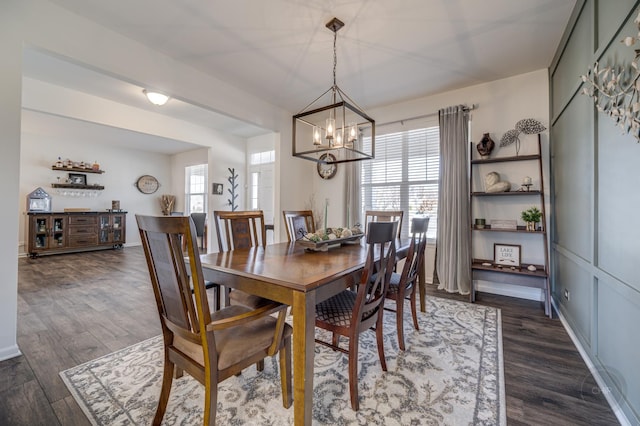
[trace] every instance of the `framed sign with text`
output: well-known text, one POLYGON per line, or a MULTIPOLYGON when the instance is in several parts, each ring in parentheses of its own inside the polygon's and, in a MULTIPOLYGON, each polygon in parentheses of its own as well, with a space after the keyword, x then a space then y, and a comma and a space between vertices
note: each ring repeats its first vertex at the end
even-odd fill
POLYGON ((494 264, 507 266, 520 267, 521 263, 521 245, 501 244, 494 243, 494 264))

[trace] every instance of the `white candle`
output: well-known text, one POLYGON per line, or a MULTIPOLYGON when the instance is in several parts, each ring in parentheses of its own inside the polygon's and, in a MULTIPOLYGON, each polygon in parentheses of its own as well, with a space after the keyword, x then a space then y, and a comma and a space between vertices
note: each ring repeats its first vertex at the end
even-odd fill
POLYGON ((327 232, 327 225, 328 207, 328 199, 326 199, 325 202, 325 208, 324 225, 324 229, 325 235, 327 232))

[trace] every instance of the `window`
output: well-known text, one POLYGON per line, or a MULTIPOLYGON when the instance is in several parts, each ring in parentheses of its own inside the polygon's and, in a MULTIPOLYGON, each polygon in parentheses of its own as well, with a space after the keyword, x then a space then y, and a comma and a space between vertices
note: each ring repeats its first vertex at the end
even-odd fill
POLYGON ((251 200, 250 202, 252 210, 258 210, 259 205, 258 201, 259 187, 259 178, 260 172, 252 172, 251 175, 251 189, 250 187, 251 200))
POLYGON ((190 166, 185 168, 185 207, 188 214, 196 212, 201 213, 207 212, 207 185, 208 165, 206 164, 190 166))
POLYGON ((266 151, 251 154, 250 163, 252 165, 266 164, 275 162, 275 150, 266 151))
POLYGON ((408 235, 412 217, 426 215, 430 217, 428 238, 436 239, 439 165, 439 127, 436 126, 376 136, 375 160, 362 162, 362 196, 363 210, 403 210, 405 214, 402 235, 408 235))

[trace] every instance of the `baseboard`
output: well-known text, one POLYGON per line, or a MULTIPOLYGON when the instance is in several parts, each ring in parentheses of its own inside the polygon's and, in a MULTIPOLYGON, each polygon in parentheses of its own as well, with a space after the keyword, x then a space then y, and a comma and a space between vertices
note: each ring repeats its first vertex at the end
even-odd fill
POLYGON ((526 287, 478 280, 476 282, 476 291, 524 299, 538 301, 544 301, 544 297, 540 289, 532 287, 526 287))
POLYGON ((13 345, 5 348, 0 348, 0 361, 8 360, 9 359, 22 355, 22 354, 17 345, 13 345))
MULTIPOLYGON (((572 330, 568 322, 555 302, 556 301, 552 298, 551 302, 562 324, 578 351, 583 360, 596 381, 596 382, 601 389, 607 389, 608 386, 600 374, 599 369, 594 364, 588 355, 588 353, 584 348, 579 340, 572 330)), ((612 397, 610 392, 603 392, 604 395, 612 410, 622 426, 631 426, 632 424, 625 414, 617 401, 612 397)))

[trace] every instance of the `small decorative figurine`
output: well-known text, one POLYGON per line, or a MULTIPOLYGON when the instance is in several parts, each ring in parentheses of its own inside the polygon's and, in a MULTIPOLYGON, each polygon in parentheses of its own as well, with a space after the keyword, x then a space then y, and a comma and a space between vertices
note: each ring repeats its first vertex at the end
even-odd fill
POLYGON ((494 142, 491 138, 489 133, 483 133, 483 137, 477 145, 477 149, 482 159, 487 159, 495 146, 494 142))

